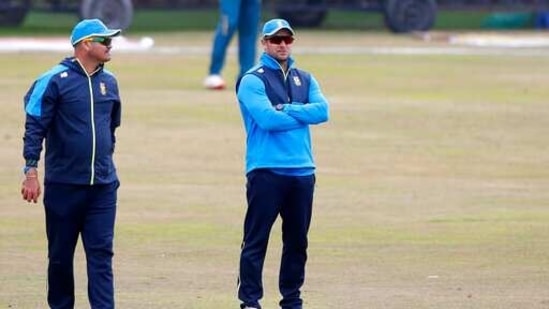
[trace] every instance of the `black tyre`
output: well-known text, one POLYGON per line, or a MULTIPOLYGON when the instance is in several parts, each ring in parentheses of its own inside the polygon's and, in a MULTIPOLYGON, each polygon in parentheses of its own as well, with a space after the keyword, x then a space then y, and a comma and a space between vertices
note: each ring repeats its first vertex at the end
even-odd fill
POLYGON ((0 26, 17 26, 21 24, 24 20, 31 6, 30 0, 2 0, 0 3, 0 26))
POLYGON ((133 16, 133 5, 131 0, 82 0, 80 7, 80 17, 84 19, 91 18, 96 18, 100 19, 110 28, 123 29, 127 29, 131 24, 133 16))
POLYGON ((417 31, 425 31, 431 29, 435 23, 437 7, 435 0, 385 0, 384 7, 384 16, 386 25, 391 31, 399 33, 417 31))
POLYGON ((288 21, 292 27, 304 27, 311 28, 320 26, 327 14, 327 9, 325 5, 325 0, 283 0, 281 1, 277 1, 276 11, 278 16, 288 21))

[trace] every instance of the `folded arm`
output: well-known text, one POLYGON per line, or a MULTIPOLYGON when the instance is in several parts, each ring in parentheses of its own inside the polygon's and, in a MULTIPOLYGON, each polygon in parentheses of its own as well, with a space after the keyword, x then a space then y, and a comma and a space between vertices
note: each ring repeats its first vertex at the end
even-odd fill
POLYGON ((283 112, 277 110, 267 96, 264 83, 258 77, 251 74, 243 76, 237 95, 237 96, 242 108, 244 108, 261 129, 269 131, 286 131, 302 127, 305 125, 295 118, 283 112))
POLYGON ((292 104, 285 104, 283 109, 285 113, 299 121, 306 124, 319 124, 328 121, 329 117, 329 107, 327 99, 324 96, 316 79, 311 74, 311 80, 309 92, 309 102, 305 103, 306 104, 293 102, 292 104))

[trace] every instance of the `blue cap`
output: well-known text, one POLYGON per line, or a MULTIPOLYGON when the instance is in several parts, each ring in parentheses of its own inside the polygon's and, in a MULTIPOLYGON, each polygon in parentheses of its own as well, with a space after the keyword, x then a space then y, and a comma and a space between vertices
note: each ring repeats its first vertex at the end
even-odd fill
POLYGON ((262 33, 264 38, 265 37, 272 36, 282 29, 286 29, 291 32, 292 35, 296 35, 294 31, 286 20, 282 19, 271 19, 264 24, 262 33))
POLYGON ((119 35, 121 33, 121 29, 109 29, 101 20, 97 19, 85 19, 76 24, 72 31, 71 38, 71 43, 73 46, 77 44, 83 40, 92 37, 111 37, 119 35))

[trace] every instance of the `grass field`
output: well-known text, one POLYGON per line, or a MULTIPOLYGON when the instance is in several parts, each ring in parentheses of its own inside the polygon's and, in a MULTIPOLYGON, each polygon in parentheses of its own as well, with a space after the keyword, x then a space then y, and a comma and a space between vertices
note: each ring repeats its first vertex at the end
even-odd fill
MULTIPOLYGON (((219 12, 215 9, 198 9, 188 10, 181 9, 177 10, 136 10, 132 23, 126 33, 161 32, 200 31, 211 31, 217 20, 219 12)), ((53 33, 66 34, 78 20, 78 13, 68 12, 38 11, 30 11, 22 25, 15 27, 0 26, 0 35, 38 35, 47 36, 53 33)), ((318 28, 308 29, 314 31, 338 30, 357 31, 388 31, 385 27, 381 13, 375 12, 340 10, 330 10, 322 24, 318 28)), ((467 12, 442 10, 437 13, 437 19, 434 26, 434 30, 468 30, 481 28, 490 14, 486 11, 465 11, 467 12)), ((262 15, 263 21, 276 16, 275 12, 265 9, 262 15)))
MULTIPOLYGON (((549 56, 514 56, 509 54, 467 55, 414 55, 363 53, 297 53, 298 47, 321 49, 326 46, 369 47, 427 47, 431 45, 408 37, 374 33, 301 31, 295 49, 299 65, 315 74, 331 104, 331 122, 313 129, 318 182, 304 296, 306 308, 549 308, 549 294, 549 118, 549 56)), ((209 92, 200 88, 208 63, 208 54, 115 53, 108 67, 118 75, 123 101, 123 122, 118 134, 116 159, 121 180, 115 247, 115 270, 118 308, 178 308, 191 309, 236 308, 236 277, 243 216, 245 211, 243 161, 244 134, 233 91, 209 92)), ((42 204, 28 205, 19 198, 23 120, 22 96, 36 76, 59 61, 64 55, 52 53, 0 53, 0 139, 0 308, 45 308, 46 243, 42 204)), ((273 231, 264 273, 266 295, 263 308, 275 308, 278 300, 277 279, 280 250, 279 220, 273 231)), ((210 46, 211 32, 156 34, 155 39, 160 46, 210 46)), ((79 244, 76 260, 77 308, 87 308, 84 258, 79 244)), ((230 80, 236 73, 236 60, 231 53, 224 75, 230 80)))

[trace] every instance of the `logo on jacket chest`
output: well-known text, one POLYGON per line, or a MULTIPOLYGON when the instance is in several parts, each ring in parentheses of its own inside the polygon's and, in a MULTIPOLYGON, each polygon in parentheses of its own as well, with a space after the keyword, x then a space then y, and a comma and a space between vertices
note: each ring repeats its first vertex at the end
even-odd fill
POLYGON ((106 86, 104 82, 100 82, 99 86, 100 88, 100 92, 102 95, 106 95, 107 94, 107 90, 106 86))
POLYGON ((296 86, 301 86, 302 84, 300 79, 299 76, 293 76, 293 81, 296 86))

